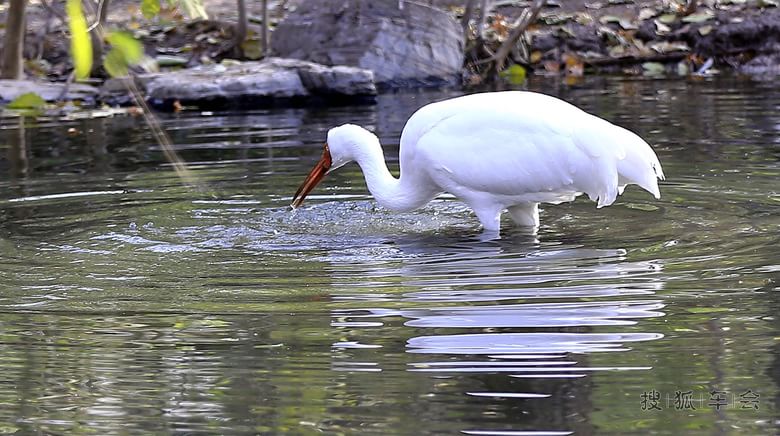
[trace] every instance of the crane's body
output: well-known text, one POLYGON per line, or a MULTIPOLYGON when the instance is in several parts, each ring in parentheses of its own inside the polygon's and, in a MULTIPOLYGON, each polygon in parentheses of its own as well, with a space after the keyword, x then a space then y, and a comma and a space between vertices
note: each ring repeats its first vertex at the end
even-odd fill
POLYGON ((361 166, 369 189, 379 204, 391 210, 406 211, 422 206, 443 192, 451 193, 472 207, 485 230, 498 231, 501 212, 508 210, 514 222, 520 225, 539 226, 538 204, 567 202, 584 193, 600 207, 611 205, 627 184, 637 184, 659 199, 658 179, 664 178, 659 161, 651 147, 635 133, 588 113, 560 99, 533 92, 507 91, 468 95, 430 104, 415 112, 403 128, 400 144, 400 178, 394 178, 387 169, 379 142, 375 135, 360 127, 347 124, 330 130, 323 158, 300 188, 293 205, 297 206, 326 172, 354 160, 361 166))

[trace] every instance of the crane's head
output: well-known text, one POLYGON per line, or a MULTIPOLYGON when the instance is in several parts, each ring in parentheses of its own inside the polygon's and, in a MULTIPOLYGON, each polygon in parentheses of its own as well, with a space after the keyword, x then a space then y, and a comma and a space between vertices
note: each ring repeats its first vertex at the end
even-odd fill
POLYGON ((357 159, 368 148, 374 145, 379 146, 379 142, 376 136, 367 130, 359 126, 351 124, 345 124, 329 130, 321 159, 310 172, 293 197, 292 207, 297 208, 302 204, 305 198, 327 174, 357 159))

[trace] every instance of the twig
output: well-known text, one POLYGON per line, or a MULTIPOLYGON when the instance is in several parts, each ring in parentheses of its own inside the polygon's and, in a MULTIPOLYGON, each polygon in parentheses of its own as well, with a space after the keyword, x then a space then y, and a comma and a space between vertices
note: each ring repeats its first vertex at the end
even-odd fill
POLYGON ((59 102, 64 100, 75 77, 75 70, 73 70, 68 76, 66 80, 62 90, 55 101, 59 102))
POLYGON ((514 46, 526 30, 536 19, 539 13, 546 3, 546 0, 535 0, 532 6, 525 9, 516 22, 517 23, 506 40, 501 45, 493 58, 496 72, 502 71, 507 58, 514 46))
POLYGON ((179 157, 173 147, 172 142, 167 134, 162 128, 157 117, 154 116, 146 103, 137 87, 133 77, 121 79, 129 92, 135 104, 141 108, 144 119, 149 127, 153 136, 162 149, 165 156, 172 165, 177 175, 187 184, 191 186, 198 186, 197 182, 183 160, 179 157))
POLYGON ((698 0, 687 0, 684 10, 682 12, 683 16, 687 16, 692 14, 697 10, 698 4, 698 0))
POLYGON ((92 25, 88 27, 87 31, 90 32, 99 26, 102 26, 107 18, 108 4, 110 0, 98 0, 98 7, 96 13, 96 20, 92 25))

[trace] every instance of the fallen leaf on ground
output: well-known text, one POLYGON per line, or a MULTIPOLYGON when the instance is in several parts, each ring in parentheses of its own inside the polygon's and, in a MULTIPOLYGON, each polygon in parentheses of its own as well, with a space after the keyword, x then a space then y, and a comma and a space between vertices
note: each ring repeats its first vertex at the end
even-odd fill
POLYGON ((667 25, 673 23, 678 20, 677 19, 677 15, 675 14, 664 14, 657 18, 657 21, 667 25))
POLYGON ((683 60, 677 64, 677 74, 681 76, 685 76, 689 74, 690 73, 690 69, 687 62, 683 60))
POLYGON ((708 10, 704 10, 706 11, 699 12, 682 18, 682 21, 688 23, 697 23, 706 21, 714 17, 714 13, 708 10))
POLYGON ((664 24, 657 19, 654 22, 656 26, 656 34, 660 35, 664 35, 670 33, 672 29, 668 26, 664 24))
POLYGON ((620 17, 613 15, 603 15, 598 21, 602 24, 615 23, 619 23, 621 19, 620 17))
POLYGON ((659 14, 658 13, 658 12, 650 8, 644 8, 639 11, 638 18, 640 21, 644 21, 650 18, 652 18, 659 14))
POLYGON ((685 51, 689 51, 690 47, 684 42, 679 41, 675 42, 662 41, 650 44, 649 43, 649 47, 657 52, 662 54, 674 52, 685 51))
POLYGON ((663 64, 656 62, 646 62, 642 64, 642 66, 644 71, 643 74, 648 76, 657 75, 661 75, 665 73, 665 68, 663 64))

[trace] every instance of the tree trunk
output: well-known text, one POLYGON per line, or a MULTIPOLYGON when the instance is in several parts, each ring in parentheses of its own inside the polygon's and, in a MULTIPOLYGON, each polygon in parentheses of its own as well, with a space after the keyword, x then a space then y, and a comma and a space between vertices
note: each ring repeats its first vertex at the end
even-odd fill
POLYGON ((6 21, 6 32, 3 45, 2 66, 0 70, 0 78, 5 79, 21 79, 23 76, 23 55, 24 39, 26 27, 26 21, 25 14, 26 0, 10 0, 6 21))
POLYGON ((262 37, 261 41, 262 43, 264 57, 269 55, 269 34, 268 11, 268 0, 262 0, 262 37))
POLYGON ((246 4, 246 0, 237 0, 238 14, 238 21, 235 28, 234 45, 234 51, 237 57, 243 57, 243 50, 242 45, 246 38, 247 34, 248 20, 246 4))

